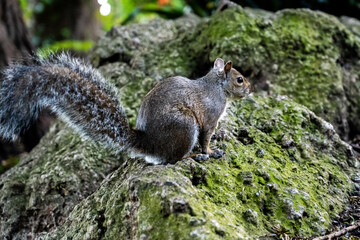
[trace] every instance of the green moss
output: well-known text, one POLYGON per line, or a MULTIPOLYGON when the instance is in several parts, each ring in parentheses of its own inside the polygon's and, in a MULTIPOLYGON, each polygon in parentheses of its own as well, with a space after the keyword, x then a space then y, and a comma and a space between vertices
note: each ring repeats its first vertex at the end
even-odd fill
POLYGON ((108 173, 112 171, 116 166, 120 165, 119 156, 116 157, 107 150, 85 141, 82 141, 80 137, 69 130, 60 130, 60 126, 65 125, 57 123, 51 128, 50 132, 30 154, 23 157, 20 163, 13 168, 3 174, 0 179, 0 184, 1 188, 0 195, 2 202, 0 206, 4 213, 0 225, 0 236, 25 236, 34 229, 42 229, 51 228, 63 223, 63 216, 67 216, 75 205, 93 192, 108 173), (33 220, 35 214, 38 221, 33 220))
POLYGON ((71 50, 81 52, 88 52, 93 45, 95 43, 91 41, 85 41, 69 40, 65 40, 63 41, 59 41, 54 43, 50 45, 45 46, 37 50, 37 55, 40 57, 45 58, 47 57, 55 52, 69 51, 71 50))
MULTIPOLYGON (((195 29, 179 39, 165 45, 150 54, 160 66, 160 73, 164 73, 161 69, 171 69, 170 75, 180 74, 190 76, 200 70, 194 67, 194 63, 201 66, 207 61, 209 66, 217 57, 222 57, 226 60, 232 60, 236 67, 252 76, 250 80, 256 85, 264 81, 267 81, 267 91, 285 95, 290 95, 295 101, 304 105, 334 124, 341 133, 346 134, 346 120, 347 116, 343 109, 347 106, 343 85, 348 79, 343 76, 342 64, 360 58, 360 43, 353 34, 334 17, 323 13, 306 10, 288 10, 280 11, 270 18, 263 18, 255 17, 241 9, 231 9, 214 15, 208 22, 201 23, 195 29)), ((349 111, 357 111, 357 107, 350 107, 349 111)), ((357 121, 351 117, 350 121, 357 121)), ((352 62, 351 64, 360 64, 352 62)))
POLYGON ((101 239, 125 238, 178 239, 251 239, 268 234, 274 226, 279 225, 288 230, 290 235, 310 236, 324 233, 331 221, 341 210, 346 203, 345 197, 353 188, 347 173, 355 171, 351 166, 356 159, 349 152, 348 146, 340 140, 330 125, 304 107, 284 97, 268 98, 256 97, 247 99, 232 105, 228 119, 220 124, 220 129, 227 135, 226 140, 217 140, 216 145, 226 150, 226 155, 218 161, 214 159, 201 163, 188 159, 179 162, 175 165, 157 166, 150 166, 137 159, 131 159, 108 177, 94 194, 78 205, 70 215, 68 221, 54 232, 48 234, 45 238, 49 239, 66 238, 79 239, 83 237, 101 239))
POLYGON ((337 157, 341 151, 343 155, 346 150, 346 146, 340 149, 328 142, 328 146, 314 145, 315 138, 326 138, 321 131, 320 124, 316 127, 309 125, 304 127, 303 122, 310 122, 310 117, 306 109, 289 101, 271 98, 256 98, 255 101, 243 101, 238 107, 237 118, 232 119, 238 123, 238 127, 247 129, 248 135, 253 141, 247 145, 240 143, 234 145, 227 143, 227 155, 223 161, 211 161, 206 164, 207 172, 206 182, 197 186, 200 198, 206 201, 209 212, 215 211, 226 212, 223 216, 217 216, 219 222, 225 223, 232 219, 234 225, 246 226, 247 234, 259 236, 264 235, 276 224, 280 224, 289 230, 291 234, 299 234, 305 237, 315 233, 322 233, 330 223, 330 217, 334 217, 336 212, 339 212, 346 201, 342 194, 351 190, 349 178, 342 168, 337 157), (293 139, 293 144, 288 148, 285 143, 281 143, 281 139, 276 138, 265 124, 273 119, 273 127, 283 134, 293 139), (257 222, 247 216, 248 208, 257 213, 257 222), (259 158, 256 153, 258 149, 262 149, 265 154, 259 158), (301 150, 299 146, 308 146, 301 150))
MULTIPOLYGON (((156 24, 151 24, 147 28, 142 25, 134 25, 133 28, 139 29, 141 42, 135 52, 126 41, 115 42, 110 38, 99 43, 96 49, 94 58, 105 57, 120 53, 125 55, 125 60, 131 58, 132 68, 140 69, 155 82, 169 76, 180 75, 195 78, 203 75, 215 59, 219 57, 232 61, 235 67, 245 73, 258 91, 265 91, 271 94, 289 95, 297 102, 308 107, 317 114, 333 124, 338 132, 345 138, 349 137, 349 126, 358 131, 360 124, 358 120, 360 88, 358 84, 360 64, 358 60, 360 56, 360 40, 336 18, 324 13, 304 9, 296 10, 284 10, 268 16, 260 17, 254 15, 252 11, 235 8, 216 13, 208 20, 200 21, 194 18, 181 19, 166 25, 163 20, 156 24), (157 40, 148 37, 158 31, 161 37, 157 40), (165 25, 164 30, 159 29, 158 25, 165 25), (144 46, 150 42, 151 48, 144 46), (187 28, 184 35, 183 28, 187 28)), ((129 31, 122 28, 117 31, 123 33, 129 31)))

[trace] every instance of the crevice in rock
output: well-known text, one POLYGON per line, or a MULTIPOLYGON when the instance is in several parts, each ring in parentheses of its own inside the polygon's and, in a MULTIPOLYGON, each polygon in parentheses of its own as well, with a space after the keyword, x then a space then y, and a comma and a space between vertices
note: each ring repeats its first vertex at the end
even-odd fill
POLYGON ((243 127, 238 130, 237 140, 238 140, 244 144, 244 145, 248 145, 254 143, 254 139, 253 138, 249 136, 249 132, 247 128, 245 127, 243 127))
POLYGON ((106 58, 100 58, 98 67, 111 63, 122 62, 124 62, 130 65, 131 59, 132 57, 130 55, 123 52, 117 52, 112 55, 106 58))
POLYGON ((107 228, 108 227, 104 226, 105 220, 105 211, 103 210, 99 211, 98 210, 98 214, 96 220, 99 230, 99 236, 98 234, 99 239, 102 239, 104 237, 107 230, 107 228))

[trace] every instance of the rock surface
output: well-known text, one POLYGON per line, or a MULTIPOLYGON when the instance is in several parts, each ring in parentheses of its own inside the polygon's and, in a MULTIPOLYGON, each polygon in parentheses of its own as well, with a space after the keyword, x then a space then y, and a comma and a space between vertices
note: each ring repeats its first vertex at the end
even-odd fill
POLYGON ((324 233, 330 222, 342 208, 346 202, 345 196, 353 189, 351 178, 355 173, 358 163, 349 146, 340 140, 331 125, 320 118, 306 108, 284 97, 269 98, 257 97, 246 99, 230 108, 228 118, 220 126, 214 140, 216 146, 226 150, 226 156, 218 160, 213 159, 198 163, 191 159, 186 159, 174 165, 158 166, 148 165, 139 159, 129 159, 118 169, 107 177, 96 192, 76 206, 64 224, 51 233, 42 235, 43 239, 84 239, 129 239, 250 239, 268 234, 270 229, 278 224, 289 230, 292 235, 306 236, 324 233), (258 155, 260 148, 264 154, 258 155))
POLYGON ((70 128, 65 128, 63 124, 55 124, 47 135, 42 139, 40 144, 28 155, 22 158, 21 163, 11 169, 0 176, 0 239, 27 239, 32 237, 38 232, 51 230, 64 223, 68 214, 72 211, 73 207, 96 190, 105 176, 116 169, 121 163, 121 157, 109 154, 108 151, 94 144, 81 140, 79 136, 73 133, 70 128))
POLYGON ((359 166, 351 148, 341 140, 336 131, 344 138, 351 136, 350 129, 355 133, 359 114, 359 39, 335 18, 323 13, 306 10, 288 10, 260 15, 256 12, 236 8, 217 13, 208 20, 188 17, 174 21, 156 20, 148 24, 113 28, 97 45, 93 51, 93 62, 118 89, 130 120, 134 122, 142 98, 155 83, 168 76, 177 75, 196 77, 206 73, 216 56, 231 59, 236 67, 248 76, 260 94, 232 104, 224 121, 220 124, 211 144, 227 152, 222 159, 197 162, 187 158, 174 165, 158 166, 149 165, 139 158, 131 158, 125 154, 115 155, 88 141, 82 140, 61 123, 56 124, 40 145, 11 170, 0 176, 0 239, 36 238, 41 239, 251 239, 268 234, 278 223, 292 235, 309 236, 324 233, 330 222, 345 205, 359 166), (322 116, 334 124, 334 128, 315 114, 322 116), (277 94, 288 94, 291 99, 277 94), (270 93, 272 97, 259 95, 270 93))

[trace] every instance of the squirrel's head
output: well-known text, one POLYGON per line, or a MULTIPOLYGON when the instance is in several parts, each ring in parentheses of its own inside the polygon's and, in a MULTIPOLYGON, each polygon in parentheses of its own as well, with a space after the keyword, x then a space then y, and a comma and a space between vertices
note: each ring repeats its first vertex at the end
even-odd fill
POLYGON ((217 74, 221 79, 221 83, 226 94, 228 98, 233 99, 239 99, 244 97, 248 95, 251 91, 251 85, 243 75, 239 72, 236 69, 232 68, 232 61, 228 61, 225 65, 224 62, 221 58, 217 58, 214 63, 214 67, 213 68, 217 73, 217 74))

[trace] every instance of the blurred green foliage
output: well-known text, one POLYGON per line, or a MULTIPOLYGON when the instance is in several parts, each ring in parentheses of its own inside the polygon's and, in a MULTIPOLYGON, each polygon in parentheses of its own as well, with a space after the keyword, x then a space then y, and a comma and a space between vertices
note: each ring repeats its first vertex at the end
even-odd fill
MULTIPOLYGON (((187 13, 193 13, 199 16, 204 17, 211 15, 215 10, 220 0, 107 0, 111 7, 111 11, 109 15, 103 17, 98 10, 95 17, 101 22, 104 31, 108 31, 112 26, 146 22, 154 18, 159 17, 168 19, 172 19, 180 17, 187 13)), ((275 11, 285 8, 309 8, 324 11, 338 16, 343 15, 358 17, 360 16, 360 0, 345 0, 341 1, 333 0, 295 0, 291 1, 281 0, 232 0, 242 6, 246 6, 254 8, 261 8, 271 11, 275 11)), ((33 34, 32 38, 35 45, 44 46, 42 50, 71 49, 85 51, 92 45, 88 42, 68 41, 54 42, 60 39, 42 39, 43 37, 33 34)), ((19 0, 27 23, 31 25, 34 15, 46 10, 46 6, 53 4, 56 0, 19 0)), ((72 39, 71 33, 62 27, 61 35, 68 39, 72 39)), ((54 17, 49 14, 49 19, 54 17)), ((37 29, 42 28, 38 24, 37 29)))
POLYGON ((82 52, 86 52, 93 46, 94 42, 92 41, 83 41, 69 40, 65 40, 63 41, 58 41, 54 43, 49 45, 44 45, 46 46, 37 49, 37 55, 45 58, 49 55, 55 52, 70 51, 82 52))
MULTIPOLYGON (((105 22, 105 29, 107 30, 113 25, 126 24, 136 22, 143 22, 158 16, 169 19, 180 17, 186 13, 191 12, 201 17, 205 17, 211 15, 215 10, 220 1, 221 0, 133 0, 108 0, 113 9, 111 15, 102 18, 105 22)), ((246 6, 254 8, 261 8, 271 11, 275 11, 286 8, 308 8, 316 10, 320 10, 338 16, 345 15, 355 17, 360 17, 360 0, 345 0, 341 1, 335 0, 294 0, 290 1, 282 0, 232 0, 242 6, 246 6)))
POLYGON ((20 4, 24 17, 25 21, 28 21, 31 17, 32 19, 32 7, 31 9, 28 5, 28 0, 19 0, 20 4))
POLYGON ((146 22, 157 17, 162 17, 168 19, 172 19, 180 17, 186 13, 192 12, 202 17, 209 16, 214 9, 218 0, 199 1, 171 0, 110 0, 108 1, 112 8, 111 13, 107 16, 99 16, 103 23, 105 30, 109 30, 113 25, 122 25, 130 23, 137 23, 146 22))

